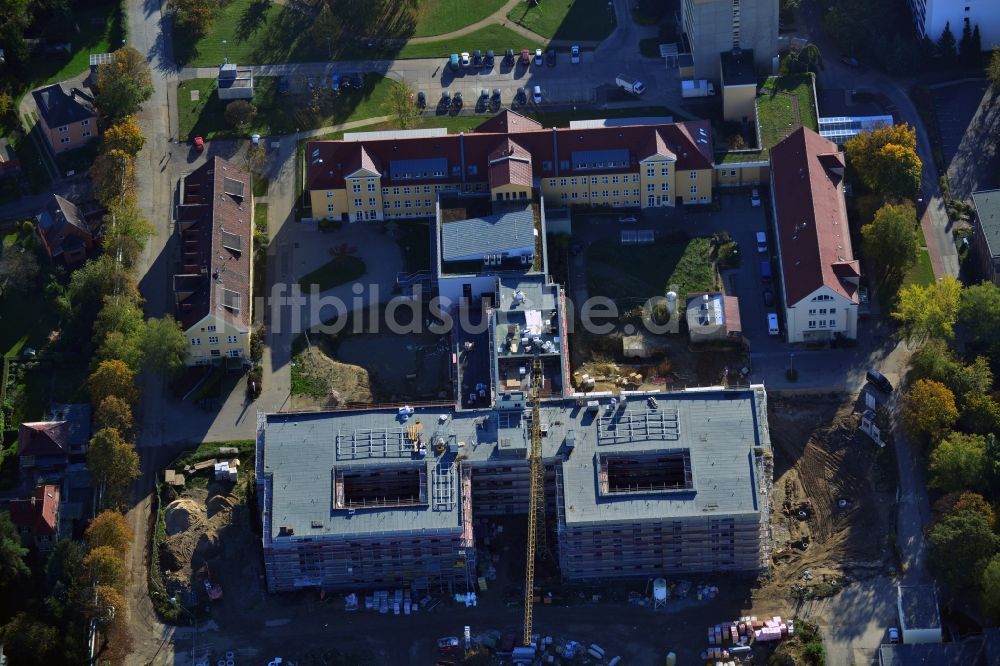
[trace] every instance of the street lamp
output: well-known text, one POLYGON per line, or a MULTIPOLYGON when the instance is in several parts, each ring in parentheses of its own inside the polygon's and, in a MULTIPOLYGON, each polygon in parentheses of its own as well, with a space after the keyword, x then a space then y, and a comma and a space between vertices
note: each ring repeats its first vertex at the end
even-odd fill
POLYGON ((222 43, 224 51, 224 60, 225 64, 228 64, 228 50, 227 48, 228 40, 224 39, 223 38, 222 43))

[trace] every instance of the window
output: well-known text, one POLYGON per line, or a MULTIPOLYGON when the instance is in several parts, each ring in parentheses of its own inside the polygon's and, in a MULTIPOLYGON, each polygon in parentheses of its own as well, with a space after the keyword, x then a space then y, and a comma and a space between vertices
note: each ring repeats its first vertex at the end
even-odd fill
POLYGON ((594 177, 591 177, 591 184, 594 185, 598 184, 598 179, 596 176, 592 176, 594 177))
POLYGON ((816 327, 816 323, 815 320, 809 320, 808 323, 808 327, 810 328, 814 328, 816 327))
POLYGON ((617 199, 618 197, 619 199, 619 190, 615 189, 612 193, 613 197, 617 199))
POLYGON ((412 203, 410 200, 406 200, 405 203, 405 208, 412 208, 412 203))
POLYGON ((352 185, 352 191, 356 193, 362 192, 361 191, 361 186, 360 182, 353 182, 352 185))
POLYGON ((665 182, 664 181, 661 185, 661 190, 665 192, 670 190, 669 189, 669 183, 665 182))
POLYGON ((70 142, 72 140, 68 137, 64 137, 60 139, 60 143, 65 144, 70 142))
POLYGON ((229 337, 228 335, 228 343, 233 344, 237 343, 238 341, 238 337, 234 335, 230 335, 229 337))
POLYGON ((835 327, 836 325, 836 320, 832 320, 831 318, 828 323, 829 327, 835 327))
POLYGON ((214 325, 210 325, 206 327, 207 332, 215 332, 217 329, 218 328, 214 325))
POLYGON ((333 191, 326 191, 326 197, 328 198, 332 198, 333 196, 333 191))
POLYGON ((604 190, 602 195, 605 199, 606 198, 609 196, 609 192, 606 190, 604 190))
POLYGON ((217 336, 209 336, 208 339, 208 343, 214 345, 219 344, 219 337, 217 336))
POLYGON ((577 184, 577 178, 574 177, 570 179, 570 182, 571 186, 576 186, 577 184))
POLYGON ((632 181, 633 183, 637 183, 641 180, 640 179, 638 174, 633 174, 632 177, 632 181))
POLYGON ((61 133, 67 133, 69 129, 68 126, 61 126, 63 127, 59 127, 58 131, 61 133))
POLYGON ((375 192, 376 190, 376 186, 374 182, 375 181, 369 181, 367 185, 367 191, 370 192, 375 192))
POLYGON ((661 176, 665 177, 669 176, 669 166, 664 165, 661 169, 661 176))
POLYGON ((387 196, 389 193, 389 189, 388 187, 384 187, 383 186, 382 191, 383 196, 387 196))
POLYGON ((732 169, 730 172, 730 176, 734 177, 737 175, 737 171, 736 169, 732 169))
POLYGON ((354 206, 357 207, 361 207, 363 204, 363 200, 360 198, 355 198, 354 201, 354 206))
POLYGON ((695 185, 691 185, 690 188, 690 193, 693 194, 697 194, 697 186, 695 185))
POLYGON ((228 356, 232 358, 239 358, 241 355, 241 350, 237 349, 233 349, 228 351, 228 356))
POLYGON ((210 351, 210 355, 213 357, 217 357, 221 356, 221 354, 220 350, 214 349, 210 351))
POLYGON ((334 212, 334 205, 332 204, 328 204, 327 207, 327 211, 330 212, 334 212))
POLYGON ((612 184, 618 184, 619 182, 619 176, 616 175, 612 177, 612 184))
POLYGON ((560 187, 566 187, 567 185, 567 179, 565 178, 561 178, 559 183, 560 187))
POLYGON ((602 185, 603 184, 607 184, 609 183, 609 179, 608 176, 603 176, 601 180, 602 185))
POLYGON ((383 208, 387 209, 390 208, 390 203, 388 200, 384 200, 383 203, 383 208))
POLYGON ((816 309, 809 309, 808 312, 809 315, 815 315, 816 313, 816 309))
POLYGON ((430 199, 425 199, 424 202, 425 207, 430 208, 432 207, 432 200, 430 199))
POLYGON ((191 341, 191 345, 194 346, 198 346, 202 343, 200 338, 192 338, 191 341))
POLYGON ((576 200, 578 197, 578 193, 574 191, 574 192, 571 193, 571 199, 576 200))
POLYGON ((653 183, 648 183, 647 186, 647 192, 655 192, 655 184, 653 183))
POLYGON ((836 312, 836 308, 829 308, 829 313, 831 314, 835 314, 836 312))
POLYGON ((393 206, 394 208, 399 209, 401 206, 401 202, 397 200, 395 200, 393 206))
POLYGON ((89 126, 89 124, 90 122, 88 118, 87 120, 83 120, 80 122, 80 126, 83 127, 89 126))
POLYGON ((369 205, 372 206, 376 206, 376 198, 372 197, 373 198, 369 198, 369 205))
POLYGON ((407 187, 403 187, 403 193, 404 195, 408 195, 411 193, 410 188, 411 187, 405 186, 407 187))
POLYGON ((697 172, 695 171, 691 171, 690 174, 690 179, 692 180, 696 180, 697 178, 697 172))
POLYGON ((89 131, 85 131, 82 135, 84 137, 89 137, 93 134, 89 131))
POLYGON ((649 195, 647 198, 647 206, 651 206, 649 207, 655 206, 656 200, 656 199, 655 195, 649 195))
POLYGON ((560 199, 563 200, 567 200, 567 194, 566 192, 562 192, 561 194, 560 192, 560 199))
POLYGON ((550 161, 543 161, 542 164, 542 168, 544 172, 552 171, 553 167, 553 163, 550 161))
POLYGON ((561 170, 569 170, 570 168, 570 162, 567 160, 560 160, 559 166, 561 170))
POLYGON ((827 312, 826 308, 823 308, 819 309, 819 314, 821 314, 822 315, 827 313, 827 312))
POLYGON ((400 193, 400 188, 398 187, 394 187, 393 190, 393 195, 398 196, 400 193))
POLYGON ((646 171, 647 177, 654 177, 655 171, 655 170, 652 166, 648 166, 646 171))

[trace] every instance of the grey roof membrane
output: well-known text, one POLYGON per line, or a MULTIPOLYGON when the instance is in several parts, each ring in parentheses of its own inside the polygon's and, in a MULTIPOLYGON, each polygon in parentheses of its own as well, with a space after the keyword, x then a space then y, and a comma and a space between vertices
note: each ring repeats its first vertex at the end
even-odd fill
POLYGON ((524 248, 534 248, 534 219, 531 207, 527 206, 524 210, 442 223, 441 227, 442 239, 442 257, 444 261, 462 260, 469 257, 476 257, 524 248))
POLYGON ((1000 255, 1000 189, 974 192, 972 197, 979 221, 990 252, 994 256, 1000 255))
POLYGON ((933 584, 899 586, 898 591, 901 614, 901 621, 904 629, 920 629, 937 628, 941 626, 936 590, 933 584))
MULTIPOLYGON (((739 390, 708 390, 652 394, 655 408, 651 407, 646 394, 629 396, 627 403, 610 408, 610 397, 547 401, 542 404, 543 457, 550 460, 566 453, 567 433, 575 444, 562 466, 565 513, 567 524, 758 513, 760 485, 753 464, 754 446, 770 449, 763 387, 739 390), (690 449, 694 493, 649 493, 610 498, 597 496, 597 453, 636 452, 679 448, 690 449), (587 410, 586 402, 597 399, 602 403, 597 414, 587 410)), ((426 466, 429 487, 427 496, 434 497, 435 474, 451 474, 457 491, 457 466, 442 463, 429 444, 426 460, 414 458, 406 447, 406 428, 419 423, 425 443, 439 436, 458 445, 467 465, 500 464, 499 444, 509 450, 528 449, 530 411, 456 410, 450 407, 421 408, 404 421, 396 409, 267 415, 258 446, 263 446, 261 474, 271 477, 271 515, 272 537, 283 527, 293 528, 295 536, 351 534, 435 529, 452 530, 460 527, 461 502, 445 505, 431 501, 425 506, 408 508, 360 509, 352 513, 333 508, 333 479, 337 468, 388 465, 426 466)))

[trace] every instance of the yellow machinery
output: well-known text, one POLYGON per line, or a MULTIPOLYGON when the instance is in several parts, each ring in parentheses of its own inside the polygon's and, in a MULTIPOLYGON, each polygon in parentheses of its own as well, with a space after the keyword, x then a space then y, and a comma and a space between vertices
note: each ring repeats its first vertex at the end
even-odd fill
POLYGON ((542 360, 536 356, 533 362, 531 380, 531 443, 529 456, 530 470, 530 491, 528 517, 528 526, 524 596, 524 623, 522 645, 531 645, 532 633, 534 585, 536 552, 540 535, 544 537, 545 524, 544 487, 544 471, 542 461, 542 438, 540 408, 540 396, 543 384, 542 360))

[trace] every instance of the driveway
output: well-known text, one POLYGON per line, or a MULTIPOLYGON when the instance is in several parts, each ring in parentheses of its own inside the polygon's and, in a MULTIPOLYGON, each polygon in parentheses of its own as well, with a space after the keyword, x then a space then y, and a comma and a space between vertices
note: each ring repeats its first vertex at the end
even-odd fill
POLYGON ((858 666, 875 663, 878 646, 887 639, 887 631, 890 626, 898 626, 896 580, 881 576, 851 584, 834 597, 801 602, 796 610, 796 614, 818 624, 823 632, 827 661, 830 666, 858 666))

